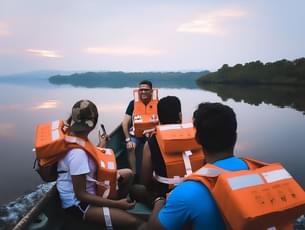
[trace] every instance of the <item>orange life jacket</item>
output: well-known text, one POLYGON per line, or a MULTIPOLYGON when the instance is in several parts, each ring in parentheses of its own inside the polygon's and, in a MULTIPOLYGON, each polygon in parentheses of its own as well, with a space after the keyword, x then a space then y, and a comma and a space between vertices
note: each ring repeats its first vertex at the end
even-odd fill
POLYGON ((163 159, 164 159, 167 177, 163 177, 154 173, 154 176, 156 180, 162 183, 169 184, 171 189, 175 183, 177 184, 183 181, 185 175, 190 175, 194 171, 202 167, 204 160, 204 155, 201 146, 196 142, 195 137, 195 129, 191 123, 186 123, 184 124, 178 124, 160 125, 156 127, 156 139, 160 148, 163 159))
POLYGON ((134 96, 134 104, 133 119, 133 123, 134 133, 136 137, 142 137, 145 130, 151 130, 159 123, 157 111, 158 97, 158 91, 157 89, 153 89, 153 93, 151 101, 146 105, 142 102, 139 96, 139 90, 135 88, 133 92, 134 96))
MULTIPOLYGON (((83 139, 78 137, 66 135, 64 129, 64 123, 61 119, 56 121, 50 122, 38 125, 36 129, 35 144, 35 148, 36 156, 40 170, 44 173, 44 170, 51 166, 57 170, 57 162, 65 156, 68 152, 70 150, 74 148, 81 148, 95 160, 97 168, 97 174, 95 179, 87 177, 87 180, 96 181, 97 194, 106 198, 117 198, 117 169, 115 155, 111 149, 102 148, 98 148, 87 139, 83 139)), ((55 180, 57 176, 52 180, 55 180)))
POLYGON ((240 230, 283 230, 292 229, 292 222, 305 212, 305 192, 300 186, 281 164, 277 163, 268 164, 250 159, 242 158, 249 166, 250 170, 232 171, 227 171, 210 164, 207 164, 186 178, 186 180, 194 180, 199 181, 205 185, 210 191, 216 202, 220 210, 229 229, 240 230))

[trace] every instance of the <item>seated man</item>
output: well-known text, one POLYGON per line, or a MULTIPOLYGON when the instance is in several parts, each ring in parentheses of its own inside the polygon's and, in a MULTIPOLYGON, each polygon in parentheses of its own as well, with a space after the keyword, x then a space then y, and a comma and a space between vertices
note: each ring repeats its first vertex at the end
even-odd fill
MULTIPOLYGON (((222 216, 211 194, 205 185, 197 181, 193 181, 189 180, 182 183, 173 190, 166 201, 163 197, 156 198, 154 202, 154 208, 148 224, 143 225, 141 229, 181 229, 191 224, 193 229, 226 229, 222 216)), ((196 129, 196 140, 202 147, 205 154, 205 161, 227 170, 234 171, 248 169, 247 164, 242 160, 234 156, 234 148, 237 136, 236 130, 237 123, 234 111, 228 106, 217 103, 202 103, 194 113, 193 118, 193 122, 196 129)))
POLYGON ((125 137, 126 146, 128 153, 128 161, 131 169, 135 175, 136 173, 136 161, 135 150, 137 146, 145 143, 146 137, 143 133, 143 127, 146 125, 154 127, 158 123, 157 112, 157 104, 158 102, 157 95, 153 95, 153 90, 151 81, 144 80, 139 83, 139 87, 134 94, 135 99, 130 102, 126 110, 124 118, 122 124, 123 130, 125 137), (142 122, 146 116, 152 117, 151 124, 142 122))
MULTIPOLYGON (((182 181, 187 172, 186 171, 185 161, 190 163, 190 170, 198 170, 203 164, 203 155, 200 146, 196 143, 194 135, 194 130, 191 123, 181 124, 182 121, 181 106, 180 100, 174 96, 168 96, 161 99, 158 104, 158 116, 161 124, 156 129, 156 133, 151 136, 144 145, 141 174, 141 178, 140 182, 145 186, 138 185, 133 187, 133 195, 136 200, 143 202, 150 207, 155 196, 164 196, 177 184, 182 181), (182 146, 186 148, 185 150, 178 147, 184 140, 181 134, 186 132, 189 134, 193 134, 193 141, 194 145, 182 146), (170 140, 170 148, 164 148, 165 144, 163 139, 170 140), (185 153, 189 149, 190 156, 189 157, 185 153), (179 139, 174 139, 179 135, 179 139), (194 148, 187 149, 192 146, 194 148)), ((188 143, 190 140, 189 135, 186 135, 188 143)))

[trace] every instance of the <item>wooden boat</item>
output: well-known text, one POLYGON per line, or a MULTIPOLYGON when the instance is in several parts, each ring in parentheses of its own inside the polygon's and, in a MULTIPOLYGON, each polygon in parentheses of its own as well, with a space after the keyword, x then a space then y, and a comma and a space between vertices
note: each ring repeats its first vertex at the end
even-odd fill
MULTIPOLYGON (((77 229, 101 229, 101 227, 91 223, 79 221, 76 221, 70 217, 65 215, 61 207, 59 197, 55 185, 37 202, 37 203, 17 224, 13 229, 16 230, 21 230, 25 229, 34 230, 46 230, 77 229)), ((128 164, 125 143, 125 138, 122 127, 120 124, 109 136, 109 140, 106 147, 112 148, 116 154, 118 168, 126 168, 128 164)), ((134 209, 128 211, 144 219, 147 219, 151 211, 144 205, 140 203, 137 203, 134 209)), ((139 146, 136 150, 137 164, 137 170, 140 170, 142 152, 143 146, 139 146)))

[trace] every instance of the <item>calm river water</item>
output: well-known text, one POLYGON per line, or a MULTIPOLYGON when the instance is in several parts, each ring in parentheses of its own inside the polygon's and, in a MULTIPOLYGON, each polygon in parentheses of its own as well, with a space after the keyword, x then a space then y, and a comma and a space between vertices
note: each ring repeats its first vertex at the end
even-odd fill
MULTIPOLYGON (((64 119, 68 117, 72 106, 79 99, 89 99, 96 103, 99 109, 100 115, 99 121, 104 124, 108 132, 114 129, 122 119, 127 105, 132 98, 132 88, 113 89, 109 88, 86 88, 67 86, 53 86, 47 80, 34 84, 16 84, 0 83, 0 174, 2 178, 0 182, 0 205, 16 199, 19 196, 34 190, 37 185, 43 183, 33 169, 34 155, 32 151, 35 128, 38 123, 61 118, 64 119)), ((305 142, 305 131, 304 100, 295 94, 295 89, 284 90, 280 89, 236 88, 228 92, 229 88, 215 89, 204 90, 199 88, 189 89, 177 89, 161 88, 158 96, 177 95, 182 101, 183 119, 186 123, 191 120, 192 113, 199 102, 221 102, 230 106, 236 111, 238 123, 238 139, 235 153, 240 156, 251 156, 264 161, 271 162, 277 161, 282 162, 291 174, 305 187, 305 170, 304 166, 305 142)), ((92 138, 95 142, 98 138, 93 134, 92 138)))

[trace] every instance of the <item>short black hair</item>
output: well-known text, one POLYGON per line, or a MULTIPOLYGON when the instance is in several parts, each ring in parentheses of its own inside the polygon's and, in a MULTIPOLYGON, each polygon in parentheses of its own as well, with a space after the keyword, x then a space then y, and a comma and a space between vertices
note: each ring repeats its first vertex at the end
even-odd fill
POLYGON ((168 96, 160 99, 157 106, 158 110, 158 114, 159 120, 161 124, 170 124, 181 123, 180 117, 181 109, 181 104, 179 98, 175 96, 168 96))
POLYGON ((196 129, 196 139, 198 143, 202 145, 203 149, 210 153, 224 151, 233 151, 236 142, 237 136, 236 129, 237 131, 237 125, 236 116, 232 108, 226 105, 219 103, 201 103, 196 110, 193 115, 193 122, 196 129))
POLYGON ((140 85, 145 84, 148 85, 152 90, 152 82, 148 80, 142 80, 139 84, 140 85))

